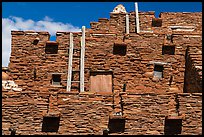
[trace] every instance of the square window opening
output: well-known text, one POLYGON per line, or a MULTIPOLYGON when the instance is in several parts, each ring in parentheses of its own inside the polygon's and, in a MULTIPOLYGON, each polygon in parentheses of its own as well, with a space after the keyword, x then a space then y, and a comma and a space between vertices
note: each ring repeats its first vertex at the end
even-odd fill
POLYGON ((165 119, 164 134, 167 135, 176 135, 181 134, 182 128, 182 119, 165 119))
POLYGON ((59 127, 60 117, 43 117, 42 132, 58 132, 59 127))
POLYGON ((52 85, 60 85, 61 81, 61 75, 59 74, 53 74, 52 77, 52 85))
POLYGON ((113 49, 113 53, 114 55, 118 55, 125 56, 126 55, 127 47, 128 46, 120 45, 122 46, 118 45, 114 45, 113 49))
POLYGON ((175 46, 162 46, 162 55, 166 55, 164 54, 171 55, 175 55, 175 46))
POLYGON ((152 27, 161 27, 162 25, 162 19, 154 18, 152 20, 152 27))
POLYGON ((111 133, 124 132, 125 128, 125 119, 109 119, 108 127, 109 129, 109 133, 111 133))
POLYGON ((48 44, 47 42, 45 49, 45 53, 48 54, 57 54, 58 52, 58 45, 56 44, 48 44))
POLYGON ((156 65, 155 63, 154 68, 154 74, 153 72, 154 77, 161 78, 163 78, 163 68, 164 70, 163 65, 156 65))

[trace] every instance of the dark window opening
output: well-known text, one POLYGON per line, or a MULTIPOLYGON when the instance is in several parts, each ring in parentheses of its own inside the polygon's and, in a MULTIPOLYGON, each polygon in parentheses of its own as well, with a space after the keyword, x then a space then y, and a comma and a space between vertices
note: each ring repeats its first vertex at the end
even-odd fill
POLYGON ((181 134, 182 128, 182 119, 165 119, 164 134, 167 135, 176 135, 181 134))
POLYGON ((109 129, 109 133, 111 133, 124 132, 125 126, 125 119, 109 119, 108 127, 109 129))
POLYGON ((57 54, 58 52, 58 44, 51 44, 47 43, 45 49, 45 53, 48 54, 57 54))
POLYGON ((42 132, 58 132, 59 127, 60 117, 43 117, 42 132))
POLYGON ((154 68, 154 77, 161 78, 163 78, 163 68, 164 70, 163 65, 156 65, 155 63, 154 68))
POLYGON ((125 56, 126 54, 127 46, 125 45, 114 45, 113 49, 113 53, 114 55, 118 55, 125 56))
POLYGON ((162 55, 168 54, 169 55, 175 55, 175 46, 162 46, 162 55))
POLYGON ((52 85, 60 85, 61 79, 61 75, 59 74, 53 74, 52 77, 52 85))
POLYGON ((152 27, 161 27, 162 25, 162 19, 154 18, 152 20, 152 27))

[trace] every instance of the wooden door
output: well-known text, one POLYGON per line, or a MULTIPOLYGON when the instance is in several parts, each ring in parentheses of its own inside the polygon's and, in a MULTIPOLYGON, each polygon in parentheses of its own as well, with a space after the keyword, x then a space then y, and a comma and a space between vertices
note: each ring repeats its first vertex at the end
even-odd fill
POLYGON ((91 88, 90 88, 92 92, 112 92, 112 73, 110 72, 92 72, 90 78, 91 84, 91 88))

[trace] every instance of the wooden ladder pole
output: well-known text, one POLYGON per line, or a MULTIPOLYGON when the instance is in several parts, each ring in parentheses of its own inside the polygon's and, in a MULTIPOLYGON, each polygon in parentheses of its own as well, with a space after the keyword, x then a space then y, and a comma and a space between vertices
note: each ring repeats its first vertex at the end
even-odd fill
POLYGON ((71 90, 71 84, 72 70, 72 66, 73 52, 73 45, 74 47, 73 42, 73 35, 70 31, 70 40, 69 55, 69 59, 68 70, 67 85, 67 91, 70 92, 71 90))
POLYGON ((81 56, 80 61, 80 92, 84 92, 84 65, 85 51, 85 26, 82 26, 82 31, 81 46, 81 54, 80 58, 81 56))

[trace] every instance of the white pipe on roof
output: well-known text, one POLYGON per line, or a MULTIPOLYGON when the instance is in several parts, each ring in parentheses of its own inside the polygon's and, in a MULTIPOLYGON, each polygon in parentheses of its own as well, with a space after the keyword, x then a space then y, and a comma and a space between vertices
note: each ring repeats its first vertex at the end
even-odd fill
POLYGON ((138 6, 137 2, 135 2, 135 6, 136 20, 136 32, 139 33, 140 32, 139 23, 139 17, 138 10, 138 6))

